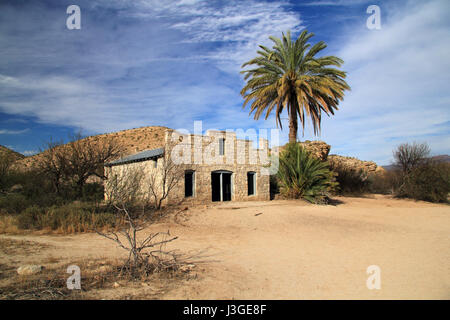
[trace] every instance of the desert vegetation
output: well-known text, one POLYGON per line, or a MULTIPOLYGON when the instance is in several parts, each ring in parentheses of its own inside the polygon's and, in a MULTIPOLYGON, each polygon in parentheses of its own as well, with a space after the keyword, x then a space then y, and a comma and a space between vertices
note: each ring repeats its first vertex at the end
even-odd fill
POLYGON ((407 198, 432 202, 440 202, 447 203, 450 190, 450 164, 446 162, 441 162, 430 156, 431 151, 426 143, 421 144, 415 143, 410 144, 405 143, 398 146, 393 152, 393 164, 389 170, 382 170, 370 172, 362 168, 348 165, 335 158, 325 161, 320 159, 315 155, 302 148, 301 144, 288 144, 280 154, 280 169, 277 175, 272 176, 270 185, 272 194, 280 194, 285 198, 301 198, 314 203, 326 203, 329 198, 336 195, 353 196, 363 196, 369 194, 379 194, 390 195, 396 198, 407 198))
POLYGON ((328 199, 337 184, 334 177, 334 173, 330 170, 327 162, 322 161, 314 156, 300 145, 296 143, 289 143, 280 154, 279 163, 279 169, 277 175, 280 191, 286 198, 302 198, 310 202, 317 203, 323 203, 328 199))
POLYGON ((103 183, 103 163, 121 155, 121 148, 111 139, 104 140, 99 144, 87 139, 81 139, 81 135, 73 135, 68 144, 49 141, 45 146, 37 159, 31 167, 26 169, 15 165, 8 154, 4 153, 0 155, 1 171, 0 184, 0 227, 3 232, 17 232, 24 229, 37 230, 49 230, 62 233, 82 232, 99 228, 116 228, 120 221, 108 205, 103 203, 104 192, 103 183))

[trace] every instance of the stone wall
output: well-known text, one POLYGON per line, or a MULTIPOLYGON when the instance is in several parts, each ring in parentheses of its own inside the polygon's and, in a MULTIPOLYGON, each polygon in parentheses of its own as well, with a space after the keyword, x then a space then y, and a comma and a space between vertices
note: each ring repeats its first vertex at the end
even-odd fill
MULTIPOLYGON (((183 177, 170 194, 166 203, 178 203, 182 202, 193 203, 208 203, 212 201, 211 172, 220 170, 231 171, 232 201, 261 200, 270 200, 270 189, 269 176, 263 166, 268 160, 268 140, 260 139, 258 149, 253 148, 252 141, 237 139, 235 132, 209 131, 206 136, 187 134, 182 134, 171 129, 167 129, 163 140, 165 151, 170 153, 170 159, 176 163, 177 169, 182 172, 183 177), (184 173, 187 169, 194 171, 194 197, 184 198, 184 173), (247 172, 255 172, 256 176, 255 195, 248 195, 247 172), (223 156, 219 154, 219 138, 225 138, 225 151, 223 156)), ((158 167, 154 169, 154 164, 152 160, 114 166, 106 169, 107 174, 122 174, 136 167, 144 173, 144 181, 152 174, 161 169, 168 154, 163 158, 158 159, 158 167)), ((144 182, 143 189, 147 189, 144 182)))

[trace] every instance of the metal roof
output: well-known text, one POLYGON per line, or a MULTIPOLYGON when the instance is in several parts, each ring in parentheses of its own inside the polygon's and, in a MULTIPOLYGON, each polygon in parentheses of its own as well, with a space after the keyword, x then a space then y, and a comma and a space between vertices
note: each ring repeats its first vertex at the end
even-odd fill
POLYGON ((124 164, 128 163, 144 161, 162 156, 164 152, 164 148, 156 148, 158 149, 147 150, 116 160, 110 162, 105 164, 105 166, 111 166, 124 164))

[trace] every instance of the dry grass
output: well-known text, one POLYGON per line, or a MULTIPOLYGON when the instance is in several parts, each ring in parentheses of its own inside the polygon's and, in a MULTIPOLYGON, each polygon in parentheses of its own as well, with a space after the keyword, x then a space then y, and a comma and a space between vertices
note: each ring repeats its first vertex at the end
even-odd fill
MULTIPOLYGON (((17 266, 10 263, 0 263, 0 300, 54 300, 95 299, 103 298, 112 299, 159 299, 162 294, 179 286, 182 281, 196 278, 197 274, 192 274, 190 269, 172 268, 150 273, 146 270, 130 272, 123 268, 125 259, 83 259, 68 263, 50 254, 46 259, 39 261, 45 266, 41 273, 33 275, 17 275, 17 266), (70 264, 80 266, 81 274, 81 290, 68 290, 66 279, 71 275, 65 272, 70 264)), ((0 254, 11 256, 34 254, 39 251, 48 247, 34 242, 9 239, 0 239, 0 254)))
POLYGON ((25 233, 25 231, 18 228, 17 225, 17 218, 13 216, 7 215, 0 215, 0 233, 3 234, 21 234, 25 233))
POLYGON ((97 299, 104 296, 121 299, 157 299, 163 293, 177 286, 178 282, 194 277, 188 273, 177 270, 172 270, 150 274, 142 273, 141 277, 132 276, 122 270, 123 261, 119 260, 109 261, 85 261, 73 263, 81 268, 81 290, 68 290, 66 282, 69 274, 65 273, 69 264, 45 269, 39 274, 27 276, 21 276, 17 274, 15 268, 0 263, 0 300, 60 300, 83 299, 97 299), (126 292, 121 292, 121 288, 126 288, 126 292), (134 289, 131 295, 129 289, 134 289), (119 286, 116 289, 115 284, 119 286))
POLYGON ((38 252, 43 249, 49 248, 49 245, 23 240, 14 240, 10 239, 0 238, 0 254, 11 255, 17 255, 19 254, 24 255, 38 252))

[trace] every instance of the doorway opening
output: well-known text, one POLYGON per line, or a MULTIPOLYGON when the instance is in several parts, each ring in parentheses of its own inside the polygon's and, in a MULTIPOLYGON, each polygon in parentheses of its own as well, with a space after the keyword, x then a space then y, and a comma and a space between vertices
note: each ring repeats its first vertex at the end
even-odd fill
POLYGON ((232 172, 228 171, 224 171, 215 171, 211 172, 211 181, 212 197, 212 201, 231 201, 232 195, 232 172))
POLYGON ((248 191, 248 196, 250 196, 255 195, 256 175, 256 173, 254 172, 247 172, 248 191))
POLYGON ((186 171, 185 172, 185 197, 193 197, 194 195, 194 190, 195 182, 194 171, 188 170, 186 171))

